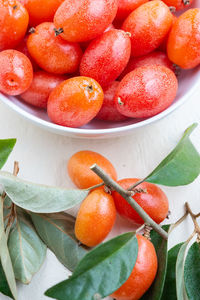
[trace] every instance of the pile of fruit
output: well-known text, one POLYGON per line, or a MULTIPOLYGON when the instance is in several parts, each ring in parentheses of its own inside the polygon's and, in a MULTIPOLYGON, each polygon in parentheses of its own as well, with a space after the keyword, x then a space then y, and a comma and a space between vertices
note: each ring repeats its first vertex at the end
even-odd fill
POLYGON ((47 110, 49 118, 56 124, 69 127, 81 127, 95 118, 108 121, 119 121, 129 118, 145 118, 153 116, 168 108, 177 96, 178 82, 174 73, 178 67, 185 69, 192 69, 200 64, 200 8, 188 9, 177 18, 172 12, 183 9, 191 4, 192 0, 152 0, 59 0, 0 0, 0 91, 8 95, 19 96, 24 101, 30 104, 47 110))

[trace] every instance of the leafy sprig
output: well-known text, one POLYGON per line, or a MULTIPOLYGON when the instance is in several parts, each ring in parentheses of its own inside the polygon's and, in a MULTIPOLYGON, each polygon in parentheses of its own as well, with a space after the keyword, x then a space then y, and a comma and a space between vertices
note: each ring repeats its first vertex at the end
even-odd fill
MULTIPOLYGON (((0 205, 0 292, 12 298, 17 300, 17 291, 15 278, 27 284, 43 263, 46 253, 46 246, 53 251, 59 260, 69 269, 74 272, 70 278, 50 289, 45 294, 56 299, 91 300, 109 295, 116 290, 127 280, 136 262, 138 249, 137 240, 134 233, 126 233, 111 240, 93 249, 89 249, 80 245, 74 234, 74 227, 75 219, 62 211, 82 202, 90 190, 69 190, 35 184, 23 180, 9 173, 0 171, 1 200, 0 205), (35 240, 34 245, 29 240, 35 240), (19 248, 19 239, 22 243, 19 248), (16 261, 14 256, 19 257, 16 261)), ((158 225, 137 205, 132 196, 137 185, 144 181, 170 186, 186 185, 195 180, 200 175, 200 156, 190 140, 190 134, 198 124, 192 124, 185 132, 180 142, 170 154, 144 179, 138 182, 127 191, 123 190, 96 166, 91 168, 104 180, 104 184, 122 193, 124 198, 133 206, 144 220, 147 225, 151 225, 155 230, 151 232, 152 241, 156 249, 159 263, 158 273, 155 281, 149 291, 141 298, 147 300, 153 299, 158 300, 165 300, 166 289, 173 296, 180 300, 186 291, 189 300, 196 300, 195 293, 199 293, 198 280, 199 271, 194 268, 200 268, 197 262, 200 255, 198 240, 192 245, 185 260, 186 251, 190 240, 167 251, 167 244, 169 227, 162 227, 158 225), (175 284, 169 284, 175 277, 175 284), (193 282, 189 278, 192 273, 193 282), (181 276, 176 276, 181 273, 181 276)), ((16 142, 15 138, 10 140, 0 140, 0 168, 4 165, 16 142)), ((197 219, 199 215, 192 214, 191 210, 186 205, 186 213, 182 221, 189 213, 194 221, 195 231, 191 238, 198 233, 197 219)))

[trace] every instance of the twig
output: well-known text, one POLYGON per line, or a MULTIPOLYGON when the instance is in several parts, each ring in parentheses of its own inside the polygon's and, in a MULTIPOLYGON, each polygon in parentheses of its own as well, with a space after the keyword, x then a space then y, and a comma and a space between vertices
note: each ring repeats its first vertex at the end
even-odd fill
POLYGON ((90 191, 97 188, 101 187, 105 185, 103 181, 102 183, 96 185, 88 188, 86 190, 90 191))
POLYGON ((128 191, 132 191, 133 190, 139 185, 144 182, 146 178, 143 179, 138 181, 134 184, 128 188, 128 191))
POLYGON ((151 219, 151 218, 142 208, 130 195, 127 195, 127 191, 125 190, 117 183, 104 172, 98 165, 94 164, 90 169, 101 178, 104 182, 106 186, 110 187, 114 190, 118 192, 136 211, 144 221, 144 222, 148 224, 158 233, 165 239, 167 240, 168 239, 168 235, 166 231, 161 228, 156 222, 151 219))
POLYGON ((19 164, 16 160, 14 163, 14 167, 13 174, 15 176, 17 176, 19 172, 19 164))
POLYGON ((186 209, 186 213, 187 211, 190 215, 194 224, 195 230, 195 231, 200 239, 200 228, 198 223, 196 219, 196 216, 192 211, 187 201, 185 204, 186 209))

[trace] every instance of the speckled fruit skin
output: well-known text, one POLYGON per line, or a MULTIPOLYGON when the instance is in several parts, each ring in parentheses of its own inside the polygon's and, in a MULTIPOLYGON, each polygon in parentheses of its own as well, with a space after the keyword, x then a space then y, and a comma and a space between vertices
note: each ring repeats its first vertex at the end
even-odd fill
POLYGON ((200 64, 200 8, 190 9, 181 15, 174 24, 170 33, 167 45, 167 52, 170 59, 172 61, 179 66, 184 69, 190 69, 195 67, 200 64))
POLYGON ((117 175, 116 171, 114 167, 111 163, 110 161, 100 154, 96 152, 84 150, 76 153, 69 159, 67 167, 68 173, 71 179, 76 186, 81 189, 86 189, 96 185, 102 183, 102 180, 89 168, 95 163, 103 169, 112 179, 116 181, 117 179, 117 175))
POLYGON ((119 76, 126 66, 130 58, 131 46, 130 38, 128 34, 121 30, 113 29, 105 33, 95 40, 91 42, 89 46, 86 50, 82 58, 80 66, 80 75, 85 76, 91 77, 99 82, 101 86, 108 86, 112 82, 119 76))
POLYGON ((31 55, 38 65, 47 72, 51 73, 60 74, 71 73, 75 72, 78 68, 82 55, 82 51, 78 43, 71 43, 63 40, 60 36, 56 36, 54 31, 55 27, 53 23, 49 22, 44 22, 46 23, 42 23, 35 28, 35 33, 30 34, 29 39, 28 37, 27 44, 28 50, 31 55))
POLYGON ((0 51, 13 48, 16 47, 23 38, 25 35, 28 25, 29 20, 29 16, 27 11, 20 2, 13 0, 9 0, 5 1, 1 0, 0 3, 0 29, 1 27, 0 34, 0 51))
POLYGON ((77 217, 75 225, 75 234, 78 240, 85 245, 91 247, 97 246, 99 244, 104 240, 111 230, 115 222, 116 216, 116 210, 114 202, 113 197, 102 190, 96 190, 90 193, 83 202, 80 207, 77 217))
POLYGON ((175 98, 178 88, 178 82, 176 77, 173 71, 168 68, 164 66, 154 66, 150 66, 140 67, 129 73, 122 79, 116 93, 115 97, 115 101, 118 111, 122 114, 128 117, 137 118, 144 118, 151 117, 161 112, 167 108, 172 103, 175 98))
POLYGON ((53 18, 55 13, 59 6, 64 0, 19 0, 25 7, 27 10, 29 14, 29 22, 30 26, 35 26, 43 22, 48 22, 53 21, 53 18))
POLYGON ((144 4, 139 7, 130 14, 124 22, 122 28, 125 31, 131 33, 132 51, 132 56, 142 56, 147 54, 151 52, 157 48, 164 40, 171 27, 173 19, 172 15, 167 5, 161 1, 155 0, 156 1, 151 1, 144 4))
POLYGON ((114 81, 107 87, 103 89, 104 93, 104 99, 103 104, 96 118, 100 120, 109 121, 122 121, 126 119, 126 117, 119 113, 115 105, 115 104, 114 100, 116 91, 119 85, 119 83, 118 81, 114 81))
POLYGON ((49 118, 55 123, 63 126, 72 127, 80 127, 86 124, 92 120, 96 116, 100 109, 102 105, 104 96, 103 91, 100 85, 93 79, 86 77, 79 76, 71 78, 63 82, 53 90, 49 97, 47 106, 47 110, 49 118))
POLYGON ((63 28, 63 32, 61 35, 64 39, 73 42, 82 42, 93 39, 97 37, 104 32, 107 27, 111 24, 115 17, 117 12, 118 4, 118 0, 65 0, 60 6, 57 11, 54 17, 54 23, 57 28, 63 28))
POLYGON ((111 295, 114 299, 119 300, 139 300, 145 293, 149 289, 155 278, 157 271, 158 266, 158 262, 156 252, 154 247, 152 243, 141 235, 137 235, 138 245, 138 255, 136 263, 130 276, 126 282, 115 292, 111 295))
POLYGON ((27 42, 28 36, 29 35, 25 36, 23 40, 19 43, 17 47, 15 48, 16 50, 21 52, 29 58, 32 64, 33 69, 34 71, 38 71, 40 69, 39 67, 31 56, 29 52, 27 46, 27 42))
POLYGON ((34 73, 33 80, 30 87, 22 94, 20 96, 25 102, 40 108, 46 108, 47 106, 47 102, 50 94, 53 90, 55 88, 63 81, 67 79, 65 76, 52 74, 48 73, 44 71, 38 71, 34 73))
POLYGON ((173 71, 174 71, 174 67, 172 62, 169 59, 166 54, 166 53, 159 51, 155 51, 153 52, 148 54, 144 56, 138 57, 131 57, 126 67, 119 77, 119 80, 123 79, 123 77, 137 68, 145 66, 156 65, 161 65, 169 68, 173 71))
MULTIPOLYGON (((169 203, 167 197, 163 191, 159 187, 151 183, 145 182, 141 184, 136 188, 146 189, 147 193, 138 193, 133 196, 133 198, 150 216, 157 224, 161 223, 167 216, 169 208, 169 203)), ((117 210, 117 211, 121 216, 130 220, 137 224, 143 224, 144 222, 142 218, 138 214, 131 206, 131 205, 127 203, 125 199, 118 194, 117 192, 113 192, 113 196, 117 210)), ((127 178, 118 181, 118 184, 122 186, 125 190, 129 188, 139 180, 135 178, 127 178)))
POLYGON ((117 20, 125 20, 123 19, 127 18, 130 13, 141 5, 149 1, 150 0, 119 0, 118 9, 116 17, 117 20))
POLYGON ((167 4, 169 7, 172 6, 176 8, 176 10, 179 10, 187 8, 192 4, 193 0, 189 0, 190 3, 184 4, 183 0, 163 0, 163 2, 167 4))
POLYGON ((22 53, 16 50, 5 50, 1 52, 0 53, 0 92, 2 92, 6 94, 15 96, 20 94, 27 90, 31 84, 33 77, 33 69, 30 60, 22 53))

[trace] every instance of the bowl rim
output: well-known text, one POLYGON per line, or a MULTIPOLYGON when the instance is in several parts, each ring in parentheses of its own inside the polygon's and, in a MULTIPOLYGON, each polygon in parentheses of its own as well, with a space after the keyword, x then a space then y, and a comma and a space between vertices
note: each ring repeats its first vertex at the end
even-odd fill
POLYGON ((158 114, 154 116, 139 122, 128 125, 111 128, 100 129, 96 129, 74 128, 61 126, 45 120, 41 119, 20 107, 11 100, 1 93, 0 94, 0 100, 24 118, 41 127, 48 129, 49 131, 53 131, 63 135, 71 134, 92 136, 94 135, 99 136, 108 134, 121 133, 125 132, 151 124, 165 117, 174 111, 188 100, 191 95, 195 93, 200 84, 200 67, 197 70, 197 78, 195 81, 195 83, 188 91, 180 100, 176 102, 171 104, 167 109, 158 114))

